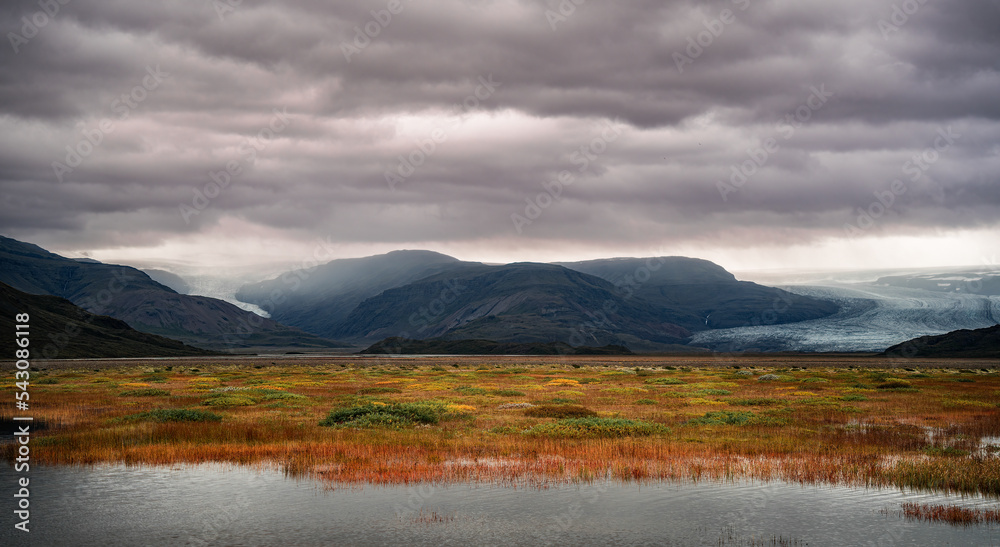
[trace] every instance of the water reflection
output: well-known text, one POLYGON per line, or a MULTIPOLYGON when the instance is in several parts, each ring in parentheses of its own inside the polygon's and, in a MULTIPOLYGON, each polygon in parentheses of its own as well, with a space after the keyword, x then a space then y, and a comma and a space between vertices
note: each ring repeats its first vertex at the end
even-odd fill
MULTIPOLYGON (((407 545, 772 545, 848 545, 1000 545, 1000 529, 995 524, 966 527, 904 520, 898 510, 903 501, 997 509, 997 500, 898 491, 806 486, 783 483, 660 483, 644 485, 609 483, 551 487, 546 489, 456 485, 421 485, 406 487, 352 486, 286 478, 280 471, 213 465, 178 467, 127 467, 118 465, 87 468, 57 467, 31 470, 31 543, 12 533, 13 517, 3 510, 4 545, 379 545, 392 544, 407 545)), ((13 485, 15 475, 11 467, 0 469, 0 484, 13 485)))

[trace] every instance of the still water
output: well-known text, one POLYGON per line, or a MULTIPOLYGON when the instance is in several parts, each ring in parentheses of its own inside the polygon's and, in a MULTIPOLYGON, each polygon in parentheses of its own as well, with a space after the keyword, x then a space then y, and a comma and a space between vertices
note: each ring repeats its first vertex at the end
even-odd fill
POLYGON ((12 511, 16 476, 11 466, 0 467, 2 545, 132 546, 187 545, 271 546, 356 545, 805 545, 817 546, 874 545, 1000 545, 1000 527, 993 525, 964 527, 904 520, 900 513, 901 502, 952 504, 994 510, 1000 506, 996 499, 900 491, 774 483, 671 482, 639 485, 609 482, 542 488, 454 485, 429 485, 405 487, 351 486, 287 478, 279 471, 217 465, 158 467, 128 467, 115 465, 83 468, 51 467, 31 470, 31 533, 14 532, 12 511))

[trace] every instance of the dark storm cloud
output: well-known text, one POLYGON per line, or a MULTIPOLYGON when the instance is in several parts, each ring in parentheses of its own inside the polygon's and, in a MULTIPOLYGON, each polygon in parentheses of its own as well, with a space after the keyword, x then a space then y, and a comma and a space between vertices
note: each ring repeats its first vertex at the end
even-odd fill
POLYGON ((760 0, 593 2, 548 1, 330 2, 303 0, 285 2, 181 0, 152 3, 71 0, 28 37, 40 4, 17 0, 0 10, 6 42, 0 50, 0 232, 29 238, 70 239, 80 246, 139 245, 200 233, 231 217, 294 234, 323 233, 347 242, 394 243, 510 238, 588 242, 677 242, 711 240, 807 241, 844 235, 844 227, 898 178, 906 188, 881 219, 878 233, 902 235, 928 230, 995 227, 1000 203, 1000 1, 950 3, 907 1, 783 2, 760 0), (390 185, 385 173, 398 173, 399 157, 425 158, 404 180, 390 185), (752 175, 736 186, 730 178, 757 155, 752 175), (959 137, 938 152, 936 136, 950 127, 959 137), (759 150, 770 137, 778 148, 761 161, 759 150), (377 21, 394 5, 402 8, 387 24, 377 21), (211 185, 233 164, 222 191, 211 185), (609 123, 620 129, 613 140, 604 138, 609 123), (155 72, 168 75, 151 87, 147 77, 155 72), (552 185, 567 170, 572 184, 552 185), (514 214, 532 221, 519 227, 514 214))

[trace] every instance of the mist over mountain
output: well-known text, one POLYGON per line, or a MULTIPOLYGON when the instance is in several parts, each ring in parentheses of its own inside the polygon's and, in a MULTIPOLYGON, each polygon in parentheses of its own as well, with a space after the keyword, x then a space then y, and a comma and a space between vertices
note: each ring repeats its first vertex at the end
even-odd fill
MULTIPOLYGON (((189 294, 191 289, 190 285, 180 276, 164 270, 154 269, 142 269, 141 271, 147 274, 153 280, 162 285, 166 286, 180 294, 189 294)), ((94 263, 100 263, 95 261, 94 263)))
POLYGON ((388 289, 401 286, 462 265, 469 264, 452 257, 431 251, 402 250, 369 257, 335 260, 308 270, 300 270, 287 272, 271 280, 245 285, 237 291, 236 296, 239 300, 259 306, 270 314, 271 318, 321 336, 336 337, 342 330, 341 324, 361 302, 388 289))
POLYGON ((221 350, 252 347, 312 347, 319 348, 340 347, 336 343, 242 310, 232 304, 212 298, 182 295, 149 277, 146 273, 131 267, 68 259, 31 244, 0 236, 0 281, 20 291, 32 294, 60 296, 91 313, 110 316, 123 321, 136 330, 175 339, 195 346, 221 350))

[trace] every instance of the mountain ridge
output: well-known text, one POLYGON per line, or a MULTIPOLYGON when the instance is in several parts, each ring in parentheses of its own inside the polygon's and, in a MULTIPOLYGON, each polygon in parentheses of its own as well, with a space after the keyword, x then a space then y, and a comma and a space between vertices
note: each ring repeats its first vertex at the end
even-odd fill
POLYGON ((155 280, 136 268, 102 263, 91 260, 82 261, 66 258, 31 244, 0 236, 0 280, 15 289, 30 294, 60 296, 91 313, 110 316, 123 321, 136 330, 175 339, 195 346, 218 350, 288 346, 336 348, 342 345, 243 310, 227 302, 209 297, 182 295, 155 280))
POLYGON ((883 352, 884 356, 907 358, 919 357, 986 358, 1000 358, 1000 323, 991 327, 979 329, 962 329, 939 335, 918 337, 890 347, 883 352))
MULTIPOLYGON (((173 357, 207 355, 218 355, 218 353, 187 345, 175 340, 135 330, 123 321, 110 317, 90 313, 61 297, 46 295, 34 295, 17 290, 0 281, 0 329, 11 333, 15 331, 15 316, 27 312, 31 355, 36 359, 77 358, 173 357)), ((13 356, 16 349, 13 336, 5 336, 0 343, 0 355, 13 356)))

